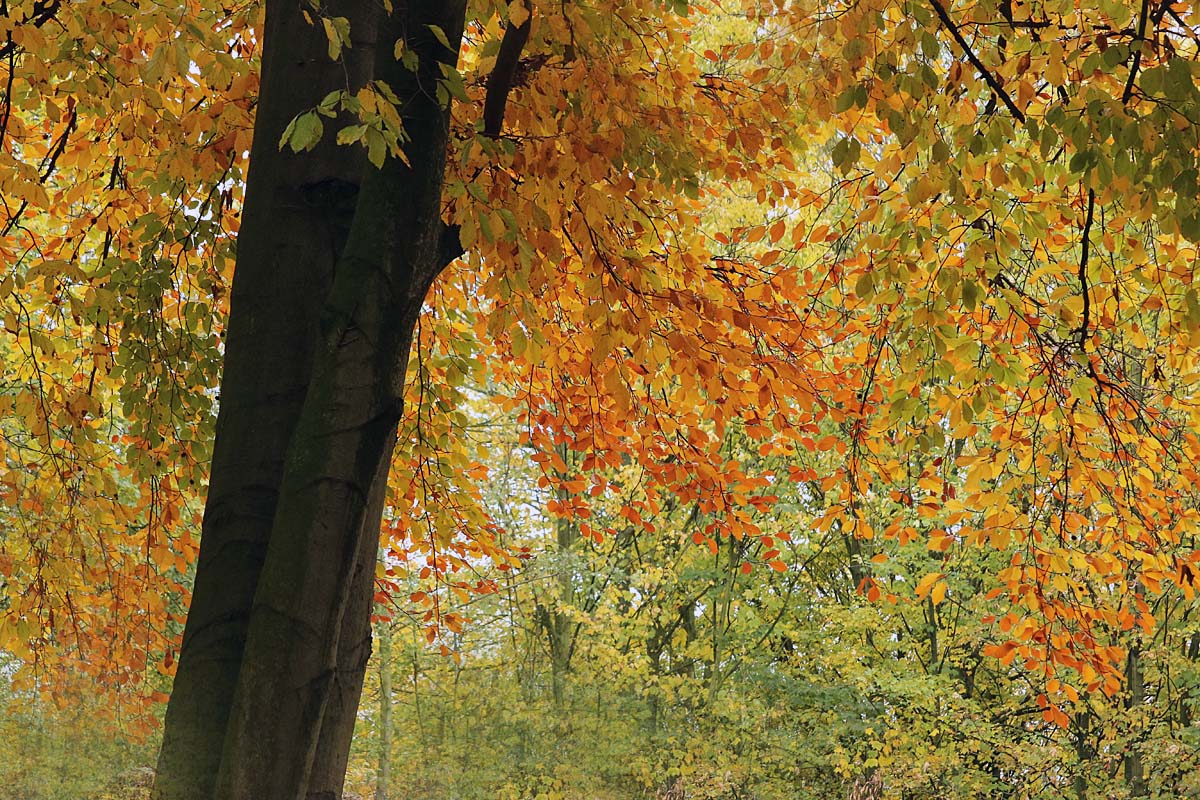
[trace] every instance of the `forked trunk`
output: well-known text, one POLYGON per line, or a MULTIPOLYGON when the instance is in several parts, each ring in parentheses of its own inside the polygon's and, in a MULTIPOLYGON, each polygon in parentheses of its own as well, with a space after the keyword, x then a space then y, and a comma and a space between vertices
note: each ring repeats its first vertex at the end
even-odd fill
POLYGON ((371 3, 333 1, 329 10, 349 17, 356 42, 340 65, 329 60, 324 33, 305 22, 295 3, 267 2, 259 102, 226 335, 219 417, 197 574, 160 753, 154 797, 164 800, 210 800, 219 765, 251 608, 274 517, 286 453, 306 393, 319 334, 319 313, 350 225, 357 189, 366 160, 360 153, 324 140, 315 150, 298 155, 278 147, 281 133, 295 115, 316 105, 329 91, 365 83, 370 77, 376 11, 371 3))
POLYGON ((261 94, 230 320, 218 437, 200 564, 159 766, 155 797, 165 800, 292 800, 339 797, 369 647, 369 617, 382 496, 399 416, 408 350, 425 291, 444 264, 440 203, 449 116, 429 88, 442 78, 441 64, 455 62, 464 20, 465 3, 412 2, 374 26, 375 2, 357 0, 334 7, 322 4, 321 13, 349 17, 355 38, 347 66, 329 63, 322 26, 310 26, 299 4, 268 2, 261 94), (312 108, 330 91, 373 76, 386 81, 402 99, 411 168, 391 157, 382 169, 361 171, 359 152, 327 143, 300 157, 277 150, 281 131, 296 114, 312 108), (392 46, 401 37, 421 61, 416 75, 395 63, 392 46), (430 25, 446 35, 454 50, 443 47, 430 25), (378 58, 369 64, 378 29, 378 58))

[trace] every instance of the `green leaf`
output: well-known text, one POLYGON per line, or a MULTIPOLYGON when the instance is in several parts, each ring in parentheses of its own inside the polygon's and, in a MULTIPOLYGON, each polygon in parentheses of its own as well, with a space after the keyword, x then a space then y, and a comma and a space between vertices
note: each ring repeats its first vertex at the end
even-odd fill
POLYGON ((382 167, 387 153, 387 144, 382 134, 377 130, 373 128, 366 128, 365 133, 365 138, 368 150, 368 160, 377 168, 382 167))
POLYGON ((192 62, 185 43, 184 39, 180 38, 175 40, 174 49, 174 55, 176 63, 176 67, 180 75, 187 75, 190 70, 192 62))
POLYGON ((835 103, 835 112, 840 113, 844 113, 854 106, 856 101, 856 87, 852 86, 842 91, 839 95, 835 103))
POLYGON ((1166 72, 1161 66, 1148 69, 1142 72, 1140 82, 1140 87, 1144 94, 1151 96, 1157 95, 1161 92, 1165 82, 1166 72))
POLYGON ((461 102, 467 102, 468 98, 465 87, 462 75, 453 65, 445 64, 441 64, 444 77, 443 83, 449 95, 461 102))
POLYGON ((373 84, 379 94, 383 96, 386 100, 395 105, 399 106, 401 102, 399 98, 389 84, 382 80, 375 80, 373 84))
POLYGON ((142 69, 143 78, 149 83, 156 83, 161 77, 165 62, 165 48, 160 47, 155 49, 150 58, 142 69))
POLYGON ((979 286, 973 280, 965 279, 961 285, 962 295, 964 304, 969 311, 974 311, 976 307, 981 294, 979 286))
POLYGON ((490 224, 489 215, 480 210, 476 212, 476 217, 478 224, 478 229, 487 243, 491 244, 495 242, 495 232, 492 231, 490 224))
POLYGON ((425 25, 430 31, 438 42, 444 46, 448 50, 453 50, 445 33, 440 26, 430 24, 425 25))
POLYGON ((505 234, 503 238, 509 241, 515 241, 519 233, 520 229, 515 216, 509 209, 500 209, 498 213, 500 217, 504 222, 506 230, 505 234))
POLYGON ((1179 220, 1180 234, 1190 241, 1200 243, 1200 212, 1183 217, 1179 220))
POLYGON ((936 60, 940 55, 940 43, 935 35, 927 29, 921 33, 920 43, 922 52, 925 57, 932 60, 936 60))
POLYGON ((324 116, 331 117, 335 116, 337 107, 345 92, 344 90, 334 90, 326 95, 317 107, 317 111, 324 116))
POLYGON ((844 173, 848 171, 857 160, 858 154, 857 140, 849 137, 839 139, 832 150, 831 157, 833 164, 841 169, 844 173))
POLYGON ((1104 53, 1102 57, 1102 61, 1106 68, 1111 70, 1126 60, 1128 53, 1127 47, 1121 46, 1110 46, 1104 53))
POLYGON ((854 291, 855 295, 864 300, 869 299, 874 293, 874 280, 872 272, 864 272, 857 280, 854 287, 854 291))
POLYGON ((367 125, 357 124, 348 126, 338 132, 336 141, 340 145, 353 143, 361 140, 364 136, 367 129, 367 125))
POLYGON ((308 111, 299 115, 286 127, 279 144, 281 150, 286 145, 290 147, 294 153, 311 150, 319 141, 323 133, 323 124, 316 111, 308 111))
POLYGON ((1187 62, 1180 58, 1172 58, 1166 63, 1167 79, 1164 85, 1168 99, 1179 102, 1185 102, 1192 99, 1196 90, 1191 70, 1187 62))
POLYGON ((350 30, 350 24, 348 19, 344 17, 322 17, 322 24, 328 39, 328 52, 330 59, 336 61, 340 59, 342 49, 351 47, 350 30))
POLYGON ((1080 377, 1075 380, 1070 389, 1070 394, 1077 399, 1082 400, 1087 400, 1094 393, 1096 386, 1095 381, 1087 377, 1080 377))

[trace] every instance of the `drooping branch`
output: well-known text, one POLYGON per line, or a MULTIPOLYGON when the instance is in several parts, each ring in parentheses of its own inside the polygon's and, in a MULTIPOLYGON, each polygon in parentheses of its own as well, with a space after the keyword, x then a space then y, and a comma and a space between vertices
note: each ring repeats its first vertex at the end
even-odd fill
POLYGON ((935 12, 943 24, 962 49, 970 62, 981 74, 986 83, 1009 110, 1013 117, 1021 123, 1025 123, 1025 115, 1016 105, 1001 83, 983 63, 974 52, 959 29, 950 18, 946 8, 937 0, 930 0, 935 12))
POLYGON ((506 30, 501 42, 495 65, 487 80, 483 114, 483 135, 493 139, 498 138, 502 130, 508 95, 514 84, 522 51, 529 37, 533 10, 529 10, 529 16, 519 25, 510 25, 506 30))

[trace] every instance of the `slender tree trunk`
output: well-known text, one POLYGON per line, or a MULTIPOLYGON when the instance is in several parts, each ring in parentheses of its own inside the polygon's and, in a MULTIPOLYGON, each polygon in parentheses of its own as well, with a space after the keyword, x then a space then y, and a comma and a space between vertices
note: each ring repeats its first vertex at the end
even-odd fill
MULTIPOLYGON (((1126 684, 1129 698, 1126 704, 1127 709, 1132 710, 1143 703, 1144 693, 1144 679, 1141 664, 1140 644, 1134 644, 1129 651, 1126 668, 1126 684)), ((1141 797, 1149 794, 1145 778, 1142 754, 1134 743, 1130 742, 1127 746, 1124 767, 1125 782, 1131 797, 1141 797)))
POLYGON ((578 528, 564 518, 557 521, 556 530, 557 549, 559 557, 558 596, 554 610, 549 614, 551 624, 548 633, 552 675, 552 691, 555 705, 561 712, 565 703, 565 687, 572 654, 577 626, 568 611, 575 602, 574 578, 575 570, 572 561, 575 545, 579 538, 578 528))
POLYGON ((219 417, 197 574, 165 728, 154 795, 162 800, 210 800, 217 774, 254 594, 273 522, 286 451, 300 413, 319 336, 320 299, 327 293, 348 229, 365 157, 349 148, 335 146, 330 136, 313 151, 298 155, 278 147, 281 132, 295 115, 316 105, 329 91, 365 83, 373 66, 371 55, 376 13, 371 3, 332 0, 329 11, 349 17, 356 42, 342 64, 329 61, 324 33, 305 22, 295 3, 267 2, 260 92, 227 331, 219 417))
MULTIPOLYGON (((565 689, 578 625, 573 620, 569 611, 576 603, 576 571, 574 562, 575 548, 580 539, 579 528, 566 517, 560 517, 556 522, 555 531, 558 562, 557 585, 557 599, 546 616, 547 624, 546 629, 551 666, 552 694, 556 709, 562 710, 565 703, 565 689)), ((566 444, 556 446, 556 451, 565 464, 570 457, 566 444)), ((556 493, 559 502, 566 502, 567 491, 560 487, 556 493)))
POLYGON ((375 800, 388 800, 388 789, 390 785, 390 761, 392 726, 391 714, 392 710, 391 653, 391 632, 387 622, 380 625, 379 634, 380 647, 379 660, 379 688, 380 694, 378 754, 378 767, 375 800))

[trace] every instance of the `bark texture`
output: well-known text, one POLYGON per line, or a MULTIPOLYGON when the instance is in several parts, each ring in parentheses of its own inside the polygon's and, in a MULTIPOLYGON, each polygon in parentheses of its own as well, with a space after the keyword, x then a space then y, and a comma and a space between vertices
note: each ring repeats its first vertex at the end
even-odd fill
POLYGON ((358 560, 351 582, 349 600, 340 635, 337 665, 330 696, 323 718, 308 791, 308 800, 338 800, 342 795, 349 754, 368 661, 371 654, 371 613, 374 603, 374 583, 379 524, 384 504, 387 476, 385 471, 372 488, 360 541, 358 560))

